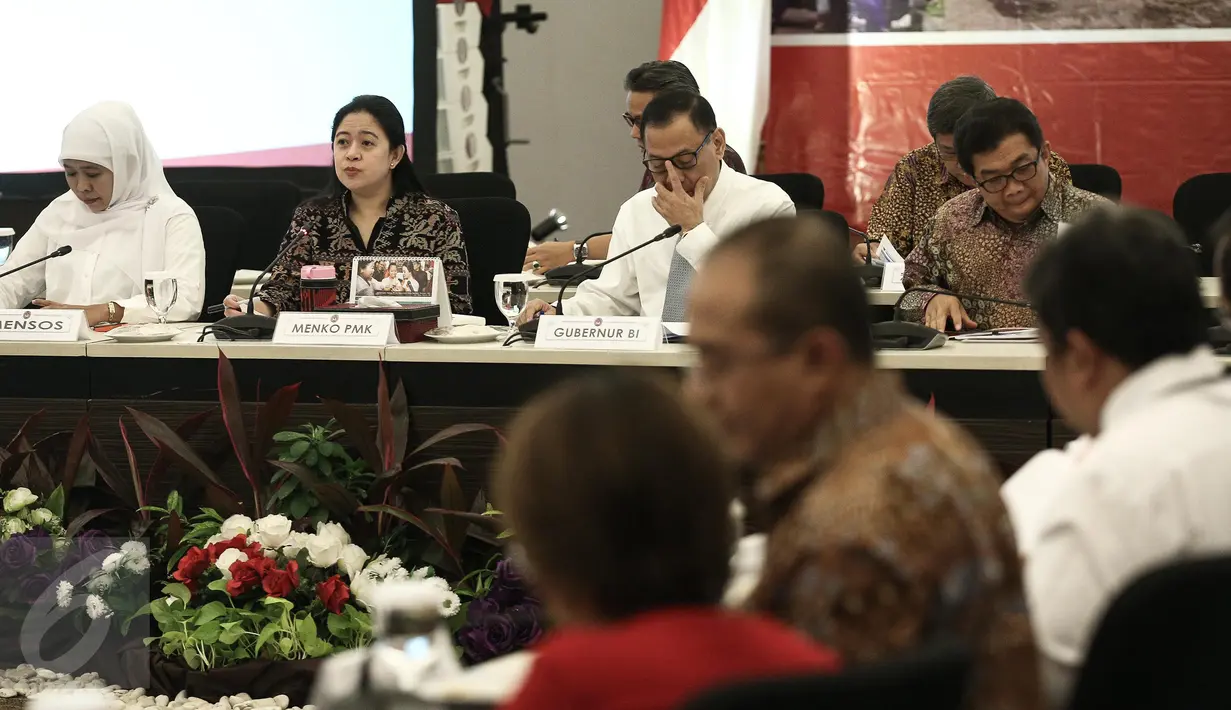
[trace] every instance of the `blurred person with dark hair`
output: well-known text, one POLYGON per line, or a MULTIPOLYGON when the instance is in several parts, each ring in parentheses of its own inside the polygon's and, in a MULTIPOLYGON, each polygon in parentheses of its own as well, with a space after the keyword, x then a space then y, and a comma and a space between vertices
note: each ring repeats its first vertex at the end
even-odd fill
POLYGON ((848 663, 876 663, 949 637, 966 641, 973 655, 972 707, 1028 710, 1038 707, 1037 657, 1025 608, 1020 568, 1007 514, 998 494, 1000 480, 986 455, 964 431, 909 397, 897 375, 875 369, 866 298, 842 235, 812 216, 755 223, 727 238, 712 250, 692 292, 690 338, 700 356, 688 382, 702 409, 716 419, 724 443, 740 462, 757 470, 754 511, 760 507, 768 534, 765 565, 749 608, 774 615, 838 651, 848 663))
MULTIPOLYGON (((707 99, 695 93, 680 90, 661 93, 648 104, 642 117, 646 167, 654 176, 656 187, 639 193, 622 205, 613 227, 612 254, 619 254, 678 224, 684 229, 681 234, 648 247, 624 259, 606 264, 599 278, 582 282, 574 296, 564 302, 565 315, 592 315, 649 316, 672 322, 684 321, 685 296, 693 275, 705 254, 723 236, 753 222, 775 216, 794 215, 795 207, 788 195, 775 184, 741 174, 724 166, 725 136, 707 99)), ((523 323, 541 314, 556 314, 555 306, 533 299, 523 310, 518 323, 523 323)))
POLYGON ((1215 274, 1220 280, 1220 292, 1221 298, 1220 309, 1225 323, 1231 323, 1231 208, 1216 223, 1211 231, 1215 247, 1215 274))
POLYGON ((981 329, 1036 326, 1034 313, 1027 307, 970 300, 963 303, 954 293, 1022 301, 1022 281, 1027 267, 1044 245, 1056 238, 1061 225, 1094 206, 1109 203, 1106 199, 1056 178, 1051 169, 1052 154, 1035 115, 1016 99, 999 98, 974 106, 959 119, 954 134, 958 162, 978 187, 944 203, 907 259, 903 285, 908 289, 922 286, 953 293, 907 293, 902 302, 904 316, 940 330, 981 329))
POLYGON ((619 373, 605 373, 571 381, 535 398, 516 418, 492 481, 494 499, 515 532, 523 570, 557 626, 541 643, 526 681, 506 708, 524 710, 629 708, 669 710, 711 686, 755 678, 838 670, 838 657, 777 622, 719 608, 737 531, 728 510, 737 493, 735 472, 709 434, 682 403, 676 389, 645 378, 619 373))
POLYGON ((1185 558, 1231 552, 1231 383, 1224 375, 1224 366, 1205 343, 1208 317, 1199 292, 1197 270, 1179 227, 1168 217, 1145 210, 1111 207, 1085 215, 1042 253, 1027 277, 1026 290, 1037 311, 1047 358, 1042 380, 1053 406, 1085 438, 1081 446, 1040 454, 1006 483, 1003 492, 1023 551, 1029 605, 1052 699, 1061 702, 1081 665, 1096 624, 1109 603, 1128 583, 1149 569, 1185 558))
MULTIPOLYGON (((996 99, 996 92, 978 76, 962 75, 942 84, 931 97, 926 111, 926 123, 932 142, 909 153, 899 160, 871 211, 867 231, 875 257, 880 240, 888 239, 903 257, 909 255, 928 224, 944 203, 976 187, 975 180, 960 166, 955 147, 955 131, 959 120, 974 106, 996 99)), ((1053 178, 1061 184, 1072 184, 1068 163, 1052 151, 1048 159, 1048 168, 1053 178)), ((861 243, 855 249, 856 260, 863 261, 865 246, 861 243)))
MULTIPOLYGON (((659 94, 669 91, 685 91, 701 94, 698 82, 685 64, 674 60, 657 60, 646 62, 630 70, 623 81, 626 94, 626 110, 622 117, 629 129, 630 136, 643 154, 644 152, 641 130, 642 114, 652 99, 659 94)), ((574 262, 577 258, 601 260, 609 257, 610 233, 593 237, 580 247, 575 241, 551 241, 529 247, 522 269, 541 274, 551 269, 574 262)), ((740 173, 747 173, 744 161, 728 144, 721 157, 725 165, 740 173)), ((647 167, 640 185, 642 191, 652 188, 655 183, 653 174, 647 167)))

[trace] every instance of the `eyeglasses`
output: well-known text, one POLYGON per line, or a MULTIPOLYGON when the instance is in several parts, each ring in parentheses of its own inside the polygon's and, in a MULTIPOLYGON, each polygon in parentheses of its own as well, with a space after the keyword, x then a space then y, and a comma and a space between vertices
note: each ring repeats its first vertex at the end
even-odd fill
POLYGON ((670 161, 677 169, 684 170, 691 169, 697 165, 699 153, 704 149, 711 139, 713 132, 706 134, 701 144, 695 151, 682 153, 670 158, 648 158, 641 161, 651 173, 662 173, 667 171, 666 163, 670 161))
POLYGON ((622 114, 622 118, 630 128, 639 125, 641 120, 640 117, 636 117, 627 112, 622 114))
POLYGON ((1006 175, 998 175, 976 183, 981 189, 989 193, 998 193, 1007 188, 1010 178, 1023 184, 1036 176, 1039 164, 1042 157, 1041 152, 1034 160, 1029 163, 1019 166, 1006 175))

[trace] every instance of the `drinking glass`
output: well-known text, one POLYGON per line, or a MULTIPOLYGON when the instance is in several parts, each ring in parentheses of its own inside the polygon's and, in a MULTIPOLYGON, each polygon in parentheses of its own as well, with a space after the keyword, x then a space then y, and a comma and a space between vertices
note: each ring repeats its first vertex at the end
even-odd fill
POLYGON ((0 227, 0 264, 5 263, 11 252, 14 240, 14 231, 10 228, 0 227))
POLYGON ((517 318, 527 303, 529 292, 529 279, 527 274, 521 273, 511 273, 509 274, 499 274, 494 277, 494 292, 497 305, 502 314, 506 316, 510 327, 514 326, 517 318))
POLYGON ((178 283, 175 277, 163 272, 148 273, 144 280, 144 291, 147 303, 158 318, 160 325, 167 325, 166 316, 175 303, 178 296, 178 283))

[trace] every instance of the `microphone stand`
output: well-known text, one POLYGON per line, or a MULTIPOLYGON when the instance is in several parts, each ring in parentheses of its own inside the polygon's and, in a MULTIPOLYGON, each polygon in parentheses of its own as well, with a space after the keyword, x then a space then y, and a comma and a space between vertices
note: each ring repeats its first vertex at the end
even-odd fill
POLYGON ((864 232, 852 228, 848 226, 848 231, 862 237, 865 246, 864 265, 857 267, 857 272, 865 287, 879 287, 883 279, 883 265, 873 264, 871 256, 871 241, 868 235, 864 232))
POLYGON ((7 271, 0 273, 0 278, 7 276, 48 260, 66 255, 72 251, 71 245, 66 245, 61 247, 49 254, 7 271))
MULTIPOLYGON (((596 278, 597 274, 591 267, 587 267, 582 260, 578 260, 573 263, 554 268, 545 273, 544 276, 549 283, 563 279, 567 280, 572 278, 580 272, 585 271, 591 275, 590 278, 596 278)), ((584 245, 592 238, 610 233, 608 232, 596 232, 587 236, 578 242, 578 248, 584 245)))
POLYGON ((222 333, 229 339, 239 338, 244 339, 263 340, 272 339, 276 326, 277 316, 270 316, 255 312, 255 298, 262 278, 271 272, 284 255, 303 238, 308 236, 306 229, 302 229, 299 234, 288 242, 258 276, 250 289, 246 313, 228 318, 209 327, 216 337, 222 333))
MULTIPOLYGON (((568 278, 560 287, 555 304, 555 308, 558 315, 563 315, 562 301, 568 286, 582 279, 588 274, 600 269, 605 265, 614 262, 655 243, 675 236, 683 230, 679 224, 673 225, 654 237, 598 264, 589 267, 568 278)), ((536 337, 539 322, 537 318, 518 326, 518 330, 523 340, 532 342, 536 337)))

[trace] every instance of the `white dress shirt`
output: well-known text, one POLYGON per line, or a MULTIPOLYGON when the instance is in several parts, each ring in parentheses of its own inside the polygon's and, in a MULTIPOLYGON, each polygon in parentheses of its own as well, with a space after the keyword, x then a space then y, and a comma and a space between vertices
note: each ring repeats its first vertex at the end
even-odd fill
MULTIPOLYGON (((599 278, 581 283, 574 296, 562 302, 565 315, 613 315, 662 317, 672 256, 678 242, 680 254, 696 269, 718 240, 751 223, 773 217, 794 216, 794 204, 784 191, 776 185, 742 174, 723 165, 703 208, 703 222, 686 235, 663 240, 620 260, 605 265, 599 278)), ((659 234, 671 225, 653 208, 654 187, 632 196, 621 208, 614 223, 608 254, 615 256, 659 234)))
MULTIPOLYGON (((1059 461, 1056 493, 1046 498, 1048 510, 1040 516, 1036 532, 1028 530, 1025 563, 1026 591, 1037 643, 1043 656, 1050 695, 1058 701, 1066 695, 1104 610, 1126 585, 1152 568, 1188 557, 1231 552, 1231 381, 1223 376, 1224 366, 1204 345, 1185 356, 1167 356, 1139 370, 1115 389, 1100 412, 1100 432, 1067 461, 1059 461)), ((1022 501, 1009 494, 1005 500, 1011 512, 1022 501)))

